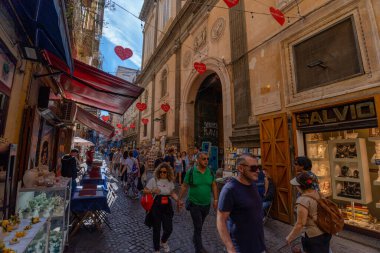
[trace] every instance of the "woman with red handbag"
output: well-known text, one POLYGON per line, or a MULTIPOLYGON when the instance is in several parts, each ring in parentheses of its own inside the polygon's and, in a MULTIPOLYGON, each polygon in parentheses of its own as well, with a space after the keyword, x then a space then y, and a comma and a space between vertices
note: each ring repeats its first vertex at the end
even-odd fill
POLYGON ((153 219, 153 242, 155 253, 160 252, 160 246, 163 248, 164 252, 170 252, 169 246, 167 242, 172 232, 173 228, 173 218, 174 212, 170 196, 176 201, 178 200, 178 196, 174 191, 175 188, 174 183, 174 175, 173 170, 168 163, 162 163, 154 170, 154 177, 149 181, 144 190, 144 194, 151 194, 155 195, 152 207, 150 211, 152 215, 153 219), (161 225, 163 229, 163 233, 160 239, 161 225))

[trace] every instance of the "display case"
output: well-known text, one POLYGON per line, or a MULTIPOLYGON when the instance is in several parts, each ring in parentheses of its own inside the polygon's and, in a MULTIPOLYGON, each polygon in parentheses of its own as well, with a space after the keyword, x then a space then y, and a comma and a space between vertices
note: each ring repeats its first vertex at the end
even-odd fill
POLYGON ((332 195, 331 184, 331 177, 328 147, 328 141, 323 139, 323 136, 320 134, 306 134, 306 145, 307 155, 312 162, 312 171, 318 178, 320 190, 323 196, 327 197, 332 195))
POLYGON ((354 202, 354 203, 367 204, 372 201, 371 185, 370 180, 366 144, 366 140, 363 138, 354 138, 356 139, 351 139, 329 140, 330 165, 332 177, 332 182, 333 198, 338 200, 354 202))
POLYGON ((47 253, 48 251, 47 243, 49 236, 49 228, 50 224, 49 220, 45 218, 41 218, 39 222, 35 224, 31 224, 31 219, 22 219, 16 230, 15 228, 12 232, 6 233, 3 239, 4 244, 5 248, 10 249, 18 253, 47 253), (22 236, 17 236, 20 232, 25 234, 22 236), (11 242, 17 237, 17 242, 11 242), (30 227, 28 230, 24 230, 27 226, 30 227))
POLYGON ((26 219, 33 217, 50 218, 50 234, 48 248, 50 253, 56 253, 63 252, 65 244, 68 242, 68 231, 70 208, 71 186, 71 179, 67 178, 61 178, 60 182, 52 187, 21 188, 19 190, 17 201, 17 211, 20 217, 26 219))

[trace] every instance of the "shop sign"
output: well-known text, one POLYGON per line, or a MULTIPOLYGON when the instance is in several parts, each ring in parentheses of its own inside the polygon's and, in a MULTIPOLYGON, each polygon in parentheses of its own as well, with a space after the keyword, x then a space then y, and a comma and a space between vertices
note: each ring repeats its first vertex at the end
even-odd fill
POLYGON ((321 108, 309 111, 299 113, 295 113, 297 128, 303 128, 319 126, 323 126, 334 125, 342 123, 349 123, 362 122, 368 120, 376 120, 376 113, 374 99, 370 100, 355 102, 348 104, 341 105, 330 107, 325 108, 321 108))

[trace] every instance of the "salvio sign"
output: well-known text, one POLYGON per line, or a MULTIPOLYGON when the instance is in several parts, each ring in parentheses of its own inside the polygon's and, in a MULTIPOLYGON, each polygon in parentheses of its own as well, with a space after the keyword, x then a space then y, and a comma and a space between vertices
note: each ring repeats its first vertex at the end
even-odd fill
POLYGON ((376 114, 375 103, 373 99, 368 100, 354 102, 347 104, 339 105, 330 107, 320 108, 308 111, 301 112, 299 113, 295 113, 297 128, 302 130, 303 129, 313 128, 322 126, 326 127, 337 126, 341 125, 350 126, 350 128, 356 128, 368 126, 369 127, 376 123, 377 118, 376 114))

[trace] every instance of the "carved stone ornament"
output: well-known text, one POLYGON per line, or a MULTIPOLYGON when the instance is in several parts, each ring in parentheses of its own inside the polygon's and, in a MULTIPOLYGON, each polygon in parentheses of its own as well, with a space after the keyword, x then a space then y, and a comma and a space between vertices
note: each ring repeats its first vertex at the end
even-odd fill
POLYGON ((220 39, 224 32, 226 23, 225 19, 221 17, 219 17, 214 23, 212 26, 210 34, 211 40, 214 42, 218 41, 220 39))
POLYGON ((198 33, 194 39, 193 47, 195 51, 197 51, 202 48, 202 47, 206 45, 207 37, 207 30, 205 26, 201 31, 201 32, 198 33))
POLYGON ((183 65, 184 67, 188 67, 191 61, 192 55, 191 51, 189 50, 187 50, 184 54, 183 65))

